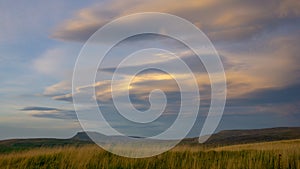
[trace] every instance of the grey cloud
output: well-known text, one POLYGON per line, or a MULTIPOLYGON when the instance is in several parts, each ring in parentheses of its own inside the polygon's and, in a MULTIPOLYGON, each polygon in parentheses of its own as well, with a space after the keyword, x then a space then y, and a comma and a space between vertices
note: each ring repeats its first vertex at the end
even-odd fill
MULTIPOLYGON (((144 2, 130 1, 126 3, 121 3, 118 1, 112 1, 95 5, 92 7, 81 10, 76 16, 60 26, 53 34, 52 37, 59 39, 75 41, 85 41, 95 31, 113 18, 132 13, 150 11, 166 12, 180 16, 189 20, 197 25, 214 40, 239 40, 251 37, 270 28, 270 25, 275 28, 281 25, 287 20, 295 19, 299 18, 300 13, 299 11, 300 3, 296 0, 281 1, 277 0, 274 1, 264 0, 245 1, 231 0, 225 1, 211 1, 211 3, 204 1, 191 1, 178 7, 178 4, 173 1, 168 1, 164 2, 158 1, 144 2), (72 28, 72 25, 80 25, 80 26, 72 28), (104 4, 107 9, 102 10, 104 4), (163 4, 168 4, 168 6, 161 5, 163 4), (190 3, 194 5, 189 5, 190 3)), ((138 25, 124 25, 120 25, 120 29, 129 26, 136 26, 138 25)), ((149 24, 148 21, 144 21, 145 25, 149 24)))
POLYGON ((61 95, 53 96, 52 98, 53 100, 64 101, 69 102, 73 102, 73 99, 72 94, 64 94, 66 95, 61 95))
POLYGON ((58 28, 55 32, 51 37, 55 38, 56 39, 72 41, 84 41, 88 40, 89 37, 99 29, 101 24, 92 24, 84 28, 76 30, 66 30, 63 28, 58 28))
MULTIPOLYGON (((134 70, 142 70, 146 67, 154 67, 152 68, 159 67, 163 67, 170 71, 168 72, 177 73, 182 73, 182 70, 179 69, 175 66, 173 66, 179 62, 175 61, 176 58, 173 59, 169 60, 160 62, 158 63, 151 63, 142 65, 130 66, 126 66, 120 67, 117 69, 121 70, 118 72, 125 74, 130 74, 131 71, 134 67, 134 70)), ((186 56, 181 58, 183 62, 185 62, 188 67, 190 68, 193 73, 207 73, 205 66, 203 64, 197 55, 189 55, 191 56, 186 56)), ((98 70, 101 72, 102 71, 107 72, 114 73, 117 68, 115 68, 117 67, 110 67, 106 68, 102 68, 98 70)), ((230 61, 224 57, 221 56, 223 64, 224 64, 225 68, 233 66, 231 62, 230 64, 230 61)), ((145 75, 147 73, 153 73, 154 71, 154 69, 149 69, 149 71, 145 71, 145 75)), ((207 56, 200 56, 202 57, 206 57, 206 59, 209 59, 210 56, 206 55, 207 56)))
POLYGON ((73 119, 71 120, 76 120, 77 118, 75 111, 66 111, 60 110, 60 111, 53 113, 54 112, 49 113, 43 112, 32 114, 30 115, 34 117, 45 118, 60 119, 64 119, 68 120, 73 119))
POLYGON ((73 120, 77 119, 76 112, 73 110, 66 110, 54 108, 48 107, 26 107, 20 110, 23 111, 28 111, 32 112, 29 114, 33 117, 45 118, 58 119, 73 120))
POLYGON ((22 108, 21 111, 48 111, 57 110, 59 109, 47 107, 24 107, 26 108, 22 108))
POLYGON ((260 89, 244 95, 238 98, 234 98, 230 99, 227 100, 227 106, 253 106, 257 105, 278 104, 284 104, 288 103, 293 104, 300 101, 300 84, 293 84, 288 86, 277 88, 272 88, 260 89))

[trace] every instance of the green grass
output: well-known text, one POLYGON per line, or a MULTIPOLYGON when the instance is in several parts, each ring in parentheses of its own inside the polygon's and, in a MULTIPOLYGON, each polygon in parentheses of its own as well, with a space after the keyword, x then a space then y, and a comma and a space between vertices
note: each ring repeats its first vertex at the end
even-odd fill
POLYGON ((66 146, 80 146, 84 145, 91 144, 91 142, 75 140, 67 139, 12 139, 14 140, 10 140, 0 141, 0 154, 14 152, 18 151, 17 152, 34 149, 34 148, 38 148, 47 147, 52 148, 66 146))
POLYGON ((24 169, 40 169, 64 168, 79 169, 103 169, 130 169, 134 168, 141 169, 152 169, 156 168, 161 169, 219 169, 300 169, 300 140, 290 140, 288 141, 281 141, 230 146, 209 148, 200 146, 193 146, 185 145, 176 147, 172 150, 155 157, 139 159, 131 159, 117 156, 105 151, 94 145, 85 145, 77 147, 71 146, 48 148, 37 148, 20 152, 13 152, 0 155, 0 168, 11 169, 17 168, 24 169))

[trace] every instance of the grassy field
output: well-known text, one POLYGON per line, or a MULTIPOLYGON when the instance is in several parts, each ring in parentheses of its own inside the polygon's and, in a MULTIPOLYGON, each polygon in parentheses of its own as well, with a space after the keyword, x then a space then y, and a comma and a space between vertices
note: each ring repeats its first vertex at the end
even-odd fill
POLYGON ((219 147, 209 147, 181 145, 176 147, 172 150, 155 157, 139 159, 131 159, 117 156, 105 151, 94 145, 85 145, 77 147, 70 146, 51 148, 38 148, 30 150, 0 154, 0 168, 11 169, 18 168, 23 169, 30 168, 28 169, 40 168, 44 169, 59 168, 83 169, 87 168, 94 169, 100 168, 107 169, 130 169, 134 168, 141 169, 152 169, 156 168, 161 169, 219 169, 300 169, 300 139, 296 140, 282 141, 238 145, 219 147))

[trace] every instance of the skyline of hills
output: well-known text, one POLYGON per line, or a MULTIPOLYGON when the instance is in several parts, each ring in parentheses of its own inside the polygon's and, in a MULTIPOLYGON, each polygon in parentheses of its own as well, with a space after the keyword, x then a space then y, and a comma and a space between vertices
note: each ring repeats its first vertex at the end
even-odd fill
MULTIPOLYGON (((214 134, 206 141, 203 145, 212 146, 216 146, 231 145, 251 143, 264 142, 296 139, 300 139, 300 127, 279 127, 277 128, 254 129, 242 130, 224 130, 214 134)), ((79 132, 72 137, 64 139, 48 138, 38 138, 18 139, 14 139, 4 140, 0 141, 0 153, 15 151, 24 150, 41 147, 50 147, 73 146, 80 146, 90 144, 95 144, 88 136, 86 132, 79 132)), ((202 145, 198 143, 198 138, 197 137, 193 138, 185 138, 178 144, 183 145, 202 145)), ((126 141, 126 138, 119 136, 113 136, 103 140, 115 142, 126 141)), ((92 132, 94 134, 104 138, 106 136, 101 134, 92 132)))

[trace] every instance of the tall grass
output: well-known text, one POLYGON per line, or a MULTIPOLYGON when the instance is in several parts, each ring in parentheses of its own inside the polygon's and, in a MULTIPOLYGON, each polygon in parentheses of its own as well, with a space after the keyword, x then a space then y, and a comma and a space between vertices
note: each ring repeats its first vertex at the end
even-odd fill
POLYGON ((11 169, 41 169, 50 169, 55 168, 70 169, 130 169, 134 168, 141 169, 173 169, 231 169, 300 169, 300 140, 293 140, 289 141, 283 141, 264 143, 250 144, 212 148, 206 148, 199 146, 180 146, 176 147, 172 150, 155 157, 139 159, 131 159, 117 156, 105 151, 94 145, 88 145, 80 147, 44 148, 40 148, 22 152, 18 152, 0 155, 0 168, 11 169))

